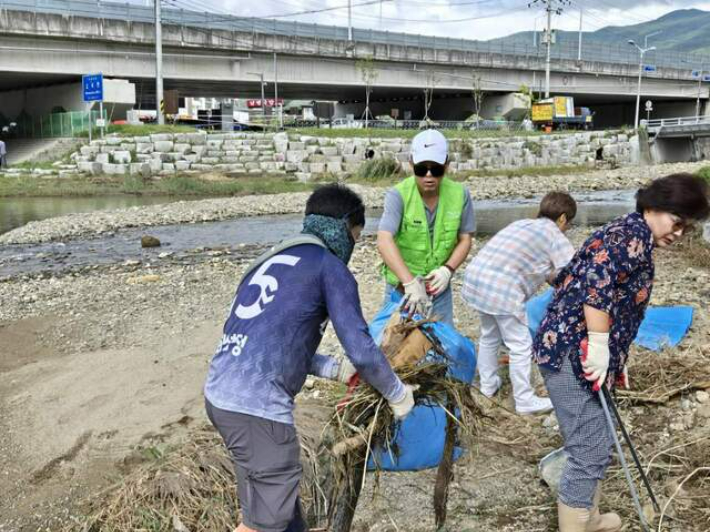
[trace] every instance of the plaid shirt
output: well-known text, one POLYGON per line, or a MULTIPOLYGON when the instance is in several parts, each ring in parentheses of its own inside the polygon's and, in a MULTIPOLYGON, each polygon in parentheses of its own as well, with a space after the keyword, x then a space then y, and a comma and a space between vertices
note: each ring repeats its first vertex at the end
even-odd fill
POLYGON ((561 270, 571 259, 574 254, 574 248, 553 221, 546 218, 520 220, 512 223, 499 232, 487 243, 466 268, 462 294, 465 300, 478 311, 494 315, 513 315, 525 318, 525 303, 549 277, 561 270))

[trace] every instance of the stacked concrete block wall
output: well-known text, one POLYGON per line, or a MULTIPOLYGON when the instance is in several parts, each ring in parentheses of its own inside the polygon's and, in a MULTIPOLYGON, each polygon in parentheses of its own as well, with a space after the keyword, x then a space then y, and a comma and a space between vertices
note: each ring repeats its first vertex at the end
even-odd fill
MULTIPOLYGON (((407 164, 410 146, 409 139, 343 138, 307 136, 284 133, 252 133, 242 132, 211 134, 196 132, 175 134, 166 133, 135 137, 110 137, 93 141, 72 155, 72 164, 59 169, 64 173, 135 175, 154 177, 211 172, 243 174, 280 174, 304 181, 323 174, 342 176, 355 173, 366 160, 365 154, 372 149, 376 158, 393 159, 403 166, 407 164)), ((454 173, 490 169, 512 169, 524 167, 592 164, 600 159, 620 165, 636 163, 638 155, 638 139, 619 132, 581 132, 575 134, 495 138, 453 139, 449 141, 450 171, 454 173)))

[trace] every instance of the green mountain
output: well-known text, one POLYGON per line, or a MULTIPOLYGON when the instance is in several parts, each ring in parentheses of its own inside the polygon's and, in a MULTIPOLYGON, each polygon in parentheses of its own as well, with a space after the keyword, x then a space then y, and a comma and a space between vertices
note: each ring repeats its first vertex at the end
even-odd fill
MULTIPOLYGON (((644 36, 661 31, 649 40, 649 45, 653 45, 659 50, 701 54, 710 54, 710 12, 694 9, 673 11, 655 20, 638 24, 626 26, 608 26, 593 32, 583 32, 583 42, 596 41, 622 44, 631 39, 635 40, 639 45, 643 46, 644 36)), ((533 42, 533 32, 518 32, 494 41, 509 43, 523 43, 528 44, 533 42)), ((578 32, 558 30, 557 35, 557 41, 561 43, 578 41, 578 32)))

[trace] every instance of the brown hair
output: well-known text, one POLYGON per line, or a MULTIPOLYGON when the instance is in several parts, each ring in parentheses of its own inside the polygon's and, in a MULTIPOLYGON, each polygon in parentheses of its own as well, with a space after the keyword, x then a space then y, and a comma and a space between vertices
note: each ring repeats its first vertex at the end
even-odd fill
POLYGON ((577 211, 577 206, 575 201, 572 196, 564 192, 554 191, 546 194, 541 201, 537 218, 545 217, 555 222, 563 214, 565 214, 568 222, 572 221, 576 215, 577 211))

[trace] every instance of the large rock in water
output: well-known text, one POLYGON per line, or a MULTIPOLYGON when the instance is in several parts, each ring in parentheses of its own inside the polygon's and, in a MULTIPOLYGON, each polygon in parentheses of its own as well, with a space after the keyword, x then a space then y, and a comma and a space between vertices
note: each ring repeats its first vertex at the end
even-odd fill
POLYGON ((147 235, 141 236, 141 248, 147 248, 158 247, 162 245, 159 239, 153 236, 147 235))

